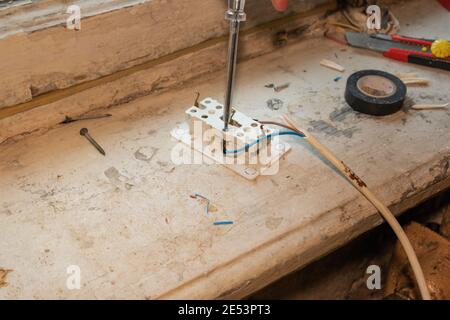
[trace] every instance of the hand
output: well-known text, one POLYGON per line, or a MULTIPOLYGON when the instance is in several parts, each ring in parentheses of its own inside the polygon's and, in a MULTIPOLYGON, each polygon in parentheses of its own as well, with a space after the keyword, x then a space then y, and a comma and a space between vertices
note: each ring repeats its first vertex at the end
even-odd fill
POLYGON ((276 10, 281 12, 286 10, 287 9, 289 0, 272 0, 273 6, 274 6, 276 10))

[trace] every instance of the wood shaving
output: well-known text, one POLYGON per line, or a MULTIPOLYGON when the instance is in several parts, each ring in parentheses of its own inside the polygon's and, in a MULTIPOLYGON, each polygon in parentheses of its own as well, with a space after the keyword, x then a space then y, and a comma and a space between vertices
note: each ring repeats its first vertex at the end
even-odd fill
POLYGON ((288 88, 289 88, 290 84, 291 83, 287 83, 282 85, 281 85, 274 88, 274 91, 277 92, 277 93, 282 91, 288 88))
POLYGON ((415 73, 395 73, 395 75, 399 78, 416 78, 419 76, 415 73))
POLYGON ((416 105, 412 106, 411 109, 416 110, 430 110, 437 109, 435 110, 444 109, 448 109, 449 104, 447 103, 448 104, 434 105, 430 104, 416 105))
POLYGON ((407 85, 427 85, 429 84, 429 80, 428 79, 419 77, 416 73, 396 73, 395 75, 407 85))
POLYGON ((424 78, 399 78, 407 85, 427 85, 429 84, 429 80, 424 78))
POLYGON ((320 62, 320 66, 321 65, 328 68, 332 69, 339 72, 344 72, 345 70, 346 69, 342 66, 330 60, 324 59, 320 62))

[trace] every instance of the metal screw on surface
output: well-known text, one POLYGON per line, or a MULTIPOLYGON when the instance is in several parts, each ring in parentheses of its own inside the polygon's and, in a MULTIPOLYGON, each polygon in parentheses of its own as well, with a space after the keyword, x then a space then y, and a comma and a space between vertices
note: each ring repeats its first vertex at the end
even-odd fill
POLYGON ((59 124, 66 124, 78 121, 87 120, 92 120, 105 118, 113 116, 110 114, 104 114, 102 115, 86 115, 78 117, 73 117, 65 116, 65 119, 59 124))
POLYGON ((104 150, 90 135, 87 128, 82 128, 80 131, 80 135, 85 137, 101 154, 105 156, 106 154, 104 150))
POLYGON ((279 110, 282 106, 283 108, 283 101, 279 99, 275 98, 273 98, 268 100, 267 101, 267 107, 270 109, 274 111, 279 110))

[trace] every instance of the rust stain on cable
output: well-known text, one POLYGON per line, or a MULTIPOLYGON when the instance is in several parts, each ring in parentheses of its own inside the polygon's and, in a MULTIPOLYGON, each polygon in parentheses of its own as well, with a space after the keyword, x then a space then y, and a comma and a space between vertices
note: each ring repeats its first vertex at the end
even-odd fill
POLYGON ((367 187, 366 183, 358 176, 343 162, 342 161, 342 165, 345 167, 345 171, 350 179, 357 182, 356 183, 361 187, 367 187))

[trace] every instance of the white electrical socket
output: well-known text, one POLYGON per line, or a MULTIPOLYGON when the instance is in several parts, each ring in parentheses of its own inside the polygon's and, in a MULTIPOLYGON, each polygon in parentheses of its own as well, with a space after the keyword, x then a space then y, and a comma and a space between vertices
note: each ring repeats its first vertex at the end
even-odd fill
POLYGON ((291 149, 290 145, 281 141, 278 136, 274 135, 267 139, 266 136, 274 134, 275 130, 266 126, 238 111, 233 109, 228 131, 224 132, 223 112, 224 106, 212 98, 207 98, 199 102, 198 106, 193 106, 186 110, 187 122, 179 125, 172 132, 172 136, 215 162, 224 165, 249 180, 255 179, 260 175, 275 175, 278 171, 279 159, 291 149), (235 150, 242 150, 238 153, 224 153, 224 141, 228 152, 235 150), (259 139, 259 143, 253 144, 259 139))

